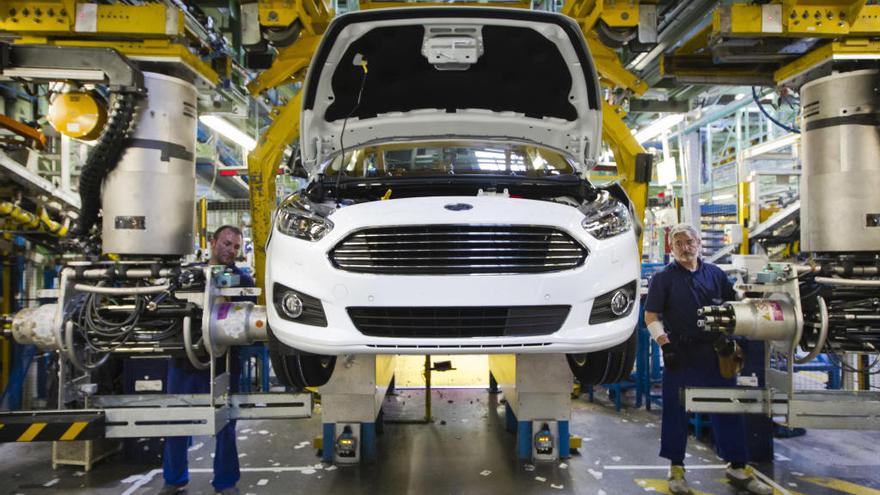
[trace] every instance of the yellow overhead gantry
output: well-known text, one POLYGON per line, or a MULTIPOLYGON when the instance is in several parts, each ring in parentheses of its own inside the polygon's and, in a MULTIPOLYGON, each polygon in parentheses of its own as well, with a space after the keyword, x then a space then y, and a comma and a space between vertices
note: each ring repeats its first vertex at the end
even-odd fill
POLYGON ((661 57, 661 74, 668 75, 683 83, 783 86, 798 87, 807 80, 824 74, 815 71, 829 71, 835 61, 874 60, 880 57, 880 45, 873 39, 880 35, 880 5, 866 5, 866 1, 777 0, 759 5, 748 3, 736 3, 719 7, 713 12, 712 23, 696 34, 671 55, 661 57))
POLYGON ((231 59, 222 56, 217 57, 209 64, 199 58, 198 52, 210 49, 199 34, 200 26, 190 22, 179 8, 161 3, 134 5, 117 4, 107 5, 74 0, 0 0, 0 32, 13 33, 16 37, 14 44, 110 48, 115 49, 132 60, 138 60, 178 64, 189 70, 203 86, 215 86, 222 77, 228 77, 231 71, 231 59))
MULTIPOLYGON (((299 95, 272 111, 272 123, 248 158, 248 169, 253 223, 252 228, 255 257, 255 273, 262 274, 265 270, 265 247, 271 228, 271 216, 275 203, 275 179, 285 148, 298 136, 301 101, 299 95)), ((614 28, 635 28, 639 18, 638 3, 629 1, 571 0, 563 7, 563 13, 576 19, 585 35, 603 86, 641 96, 647 89, 647 84, 624 68, 615 52, 603 44, 593 30, 599 20, 614 28)), ((300 22, 304 30, 297 41, 280 51, 271 68, 264 72, 247 87, 254 96, 276 86, 302 82, 314 51, 334 12, 320 0, 296 0, 298 1, 272 4, 280 17, 284 17, 286 23, 300 22)), ((650 160, 623 122, 624 112, 620 105, 603 100, 603 138, 614 154, 623 187, 633 202, 634 211, 639 221, 643 221, 650 175, 650 160)), ((360 3, 361 8, 411 7, 416 8, 432 4, 369 1, 360 3)), ((490 3, 455 3, 463 5, 528 8, 528 2, 490 3)), ((260 1, 260 22, 264 23, 264 11, 271 2, 260 1)))

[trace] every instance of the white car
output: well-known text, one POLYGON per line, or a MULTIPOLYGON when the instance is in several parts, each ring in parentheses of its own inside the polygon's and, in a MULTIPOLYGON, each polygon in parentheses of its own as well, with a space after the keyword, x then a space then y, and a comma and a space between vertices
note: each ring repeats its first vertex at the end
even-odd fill
POLYGON ((339 354, 408 354, 565 353, 576 376, 584 383, 611 383, 630 373, 634 355, 639 260, 636 229, 626 194, 617 186, 599 190, 584 178, 600 147, 601 95, 595 70, 578 24, 567 17, 550 13, 496 8, 423 8, 369 10, 340 16, 329 27, 313 59, 303 91, 300 151, 311 181, 305 190, 286 199, 277 211, 267 249, 266 281, 271 352, 277 375, 292 386, 318 386, 328 381, 339 354))

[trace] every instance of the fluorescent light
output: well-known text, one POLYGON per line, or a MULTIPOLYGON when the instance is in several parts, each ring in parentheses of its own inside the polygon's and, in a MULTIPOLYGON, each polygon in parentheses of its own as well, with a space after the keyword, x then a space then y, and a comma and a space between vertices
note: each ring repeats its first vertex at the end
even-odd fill
POLYGON ((685 116, 682 114, 677 113, 665 116, 655 121, 651 124, 635 134, 635 137, 639 144, 643 144, 649 141, 677 125, 684 120, 685 116))
POLYGON ((665 186, 677 181, 677 168, 675 159, 671 157, 657 164, 657 169, 658 185, 665 186))
POLYGON ((228 139, 243 147, 248 151, 252 151, 256 146, 256 140, 252 138, 225 119, 216 115, 202 115, 198 119, 204 124, 228 139))

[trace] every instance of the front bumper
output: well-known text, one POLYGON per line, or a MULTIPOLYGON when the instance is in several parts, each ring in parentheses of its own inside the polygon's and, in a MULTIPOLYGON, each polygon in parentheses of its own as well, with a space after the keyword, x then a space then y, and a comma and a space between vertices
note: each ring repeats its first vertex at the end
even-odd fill
POLYGON ((320 300, 327 320, 327 327, 300 324, 281 318, 272 303, 267 306, 271 331, 284 344, 303 351, 320 354, 400 354, 575 353, 601 351, 625 341, 637 323, 638 307, 621 319, 593 325, 588 322, 595 298, 639 278, 639 263, 635 237, 631 232, 601 241, 588 235, 579 224, 583 216, 574 208, 554 203, 521 199, 470 197, 458 198, 441 197, 404 199, 367 203, 342 208, 333 215, 334 229, 318 242, 300 240, 275 232, 268 247, 266 276, 267 300, 272 302, 275 282, 320 300), (578 268, 552 273, 496 275, 380 275, 349 272, 334 268, 327 253, 350 232, 370 226, 418 225, 427 223, 491 225, 551 225, 565 231, 589 249, 587 260, 578 268), (558 330, 550 334, 529 336, 429 338, 373 337, 364 335, 353 325, 347 307, 548 306, 552 305, 571 306, 566 319, 558 330), (472 210, 461 212, 444 210, 442 205, 463 200, 474 205, 472 210))

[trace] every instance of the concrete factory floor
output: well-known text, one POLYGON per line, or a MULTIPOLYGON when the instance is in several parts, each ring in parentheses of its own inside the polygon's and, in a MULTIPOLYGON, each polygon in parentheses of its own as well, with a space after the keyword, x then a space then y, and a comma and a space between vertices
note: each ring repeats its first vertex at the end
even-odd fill
MULTIPOLYGON (((403 389, 387 399, 385 407, 387 423, 378 443, 379 460, 375 465, 337 468, 322 464, 309 443, 320 430, 320 413, 309 420, 238 422, 238 443, 242 472, 239 488, 243 494, 325 493, 330 494, 491 494, 572 493, 598 495, 636 494, 650 492, 666 493, 666 465, 657 456, 659 445, 659 412, 629 407, 618 413, 599 391, 596 403, 574 400, 571 431, 583 437, 583 448, 574 456, 556 464, 532 466, 514 459, 515 437, 504 430, 504 408, 499 397, 481 389, 443 389, 433 391, 433 424, 393 424, 392 419, 419 419, 424 411, 424 391, 403 389)), ((859 495, 880 494, 880 432, 811 430, 803 437, 775 440, 776 462, 760 465, 758 469, 791 495, 848 494, 859 495)), ((51 464, 51 443, 33 444, 5 444, 0 447, 0 475, 5 481, 0 492, 12 494, 153 494, 162 486, 161 465, 154 455, 151 461, 126 461, 121 453, 100 462, 87 474, 81 467, 61 466, 54 471, 51 464)), ((689 477, 696 494, 734 494, 738 491, 725 482, 721 465, 709 444, 691 440, 689 447, 689 477)), ((190 453, 191 478, 188 494, 211 494, 212 438, 196 437, 190 453)), ((150 451, 150 441, 137 442, 133 451, 150 451)))

